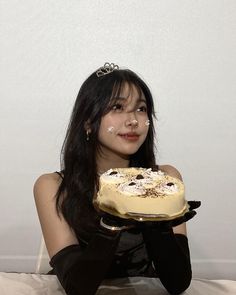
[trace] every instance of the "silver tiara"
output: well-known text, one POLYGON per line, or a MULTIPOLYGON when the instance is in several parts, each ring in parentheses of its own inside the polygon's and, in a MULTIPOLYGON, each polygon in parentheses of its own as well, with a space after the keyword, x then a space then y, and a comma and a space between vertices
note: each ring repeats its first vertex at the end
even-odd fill
POLYGON ((100 67, 96 72, 97 77, 103 76, 111 73, 115 70, 119 70, 119 66, 114 64, 115 63, 110 63, 106 62, 103 67, 100 67))

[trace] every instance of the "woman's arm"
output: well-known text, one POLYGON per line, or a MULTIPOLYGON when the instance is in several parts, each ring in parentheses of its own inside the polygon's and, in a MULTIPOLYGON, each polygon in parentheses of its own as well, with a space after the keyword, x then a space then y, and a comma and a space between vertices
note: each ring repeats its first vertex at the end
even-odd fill
POLYGON ((85 250, 81 248, 73 231, 68 225, 63 216, 58 216, 56 209, 55 196, 60 183, 60 180, 56 173, 41 175, 34 185, 34 193, 36 205, 46 245, 51 259, 50 263, 63 287, 68 295, 91 295, 95 294, 97 289, 104 278, 110 266, 119 240, 120 232, 112 232, 105 230, 101 230, 94 234, 85 250))
MULTIPOLYGON (((186 289, 187 289, 191 281, 192 275, 191 266, 186 227, 186 223, 183 223, 177 226, 166 228, 161 226, 151 227, 151 228, 147 226, 143 231, 143 235, 149 256, 153 263, 161 281, 170 294, 180 294, 186 289)), ((160 166, 160 170, 172 176, 183 180, 180 174, 174 167, 165 165, 166 166, 160 166)))
POLYGON ((59 217, 56 210, 56 200, 55 196, 61 181, 61 177, 55 173, 50 174, 45 174, 39 177, 36 181, 34 185, 34 196, 37 210, 43 234, 45 242, 50 258, 54 255, 59 251, 67 246, 74 244, 78 244, 78 241, 73 231, 69 226, 61 214, 59 217))
POLYGON ((143 230, 143 235, 147 250, 149 258, 153 263, 160 279, 163 285, 169 293, 174 295, 179 294, 183 292, 189 287, 191 280, 192 276, 190 256, 188 244, 188 240, 186 236, 182 234, 174 234, 171 228, 167 231, 163 232, 157 227, 153 228, 148 228, 148 227, 143 230))

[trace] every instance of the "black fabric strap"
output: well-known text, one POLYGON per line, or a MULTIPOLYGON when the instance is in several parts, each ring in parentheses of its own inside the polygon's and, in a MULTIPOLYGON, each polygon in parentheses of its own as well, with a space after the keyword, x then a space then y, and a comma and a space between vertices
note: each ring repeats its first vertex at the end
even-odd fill
POLYGON ((80 245, 71 245, 63 249, 53 256, 50 263, 61 284, 68 295, 94 295, 101 282, 104 278, 112 262, 120 237, 120 233, 116 233, 115 235, 108 235, 101 233, 96 233, 89 243, 86 249, 82 251, 80 245))
POLYGON ((63 180, 64 177, 62 173, 57 171, 54 172, 57 173, 63 180))
POLYGON ((159 277, 163 285, 171 295, 172 294, 176 295, 181 293, 189 287, 191 281, 192 275, 191 267, 190 254, 188 244, 188 240, 186 236, 181 234, 174 234, 172 230, 168 232, 162 232, 158 229, 152 228, 147 228, 143 230, 143 235, 146 245, 149 258, 152 260, 159 277))

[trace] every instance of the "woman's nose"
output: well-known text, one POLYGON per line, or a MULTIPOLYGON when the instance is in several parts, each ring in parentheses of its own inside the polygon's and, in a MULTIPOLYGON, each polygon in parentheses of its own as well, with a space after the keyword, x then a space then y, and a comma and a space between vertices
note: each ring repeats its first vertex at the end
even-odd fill
POLYGON ((138 127, 138 122, 133 114, 131 117, 130 115, 130 117, 126 119, 125 124, 126 127, 131 127, 129 126, 134 127, 138 127))

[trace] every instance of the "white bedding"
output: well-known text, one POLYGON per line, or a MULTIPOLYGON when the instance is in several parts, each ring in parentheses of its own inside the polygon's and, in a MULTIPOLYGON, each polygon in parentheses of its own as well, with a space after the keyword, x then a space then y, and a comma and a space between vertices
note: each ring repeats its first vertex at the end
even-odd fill
MULTIPOLYGON (((65 295, 65 293, 57 280, 56 276, 52 275, 28 274, 24 273, 8 273, 0 272, 0 294, 3 295, 65 295)), ((105 280, 98 290, 97 295, 108 295, 112 294, 119 295, 166 295, 168 294, 162 286, 158 279, 136 277, 134 278, 129 278, 110 280, 105 280)), ((224 280, 215 280, 193 279, 191 285, 183 294, 186 295, 225 295, 227 294, 236 295, 236 281, 224 280)))

